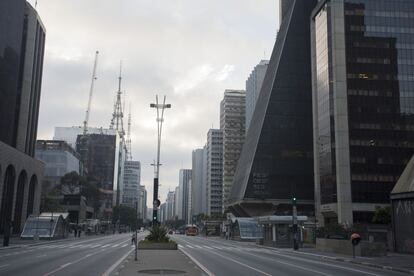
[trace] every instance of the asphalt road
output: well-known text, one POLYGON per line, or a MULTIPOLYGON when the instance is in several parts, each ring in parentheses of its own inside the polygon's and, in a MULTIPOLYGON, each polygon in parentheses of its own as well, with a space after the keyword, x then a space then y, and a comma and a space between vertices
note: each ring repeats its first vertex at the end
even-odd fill
POLYGON ((384 275, 407 275, 407 274, 362 266, 354 264, 323 260, 319 257, 311 254, 298 254, 290 250, 266 248, 255 245, 251 243, 245 243, 214 238, 198 237, 190 237, 182 235, 174 235, 173 239, 178 242, 180 250, 189 255, 191 259, 199 265, 205 268, 209 275, 228 275, 232 276, 251 275, 293 275, 297 276, 308 275, 331 276, 352 275, 375 276, 384 275))
MULTIPOLYGON (((77 240, 66 240, 55 243, 19 248, 0 250, 0 275, 23 276, 34 276, 38 275, 43 276, 54 275, 65 276, 65 275, 90 276, 97 275, 102 276, 109 272, 119 264, 119 260, 132 251, 134 247, 131 244, 131 234, 114 234, 116 235, 96 236, 87 237, 77 240)), ((145 233, 140 233, 138 239, 143 237, 145 233)))

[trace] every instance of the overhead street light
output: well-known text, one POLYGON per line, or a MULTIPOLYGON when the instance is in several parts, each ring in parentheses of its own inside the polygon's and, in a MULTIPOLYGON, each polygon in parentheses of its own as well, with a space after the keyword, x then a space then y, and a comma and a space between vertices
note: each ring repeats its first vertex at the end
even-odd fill
POLYGON ((159 176, 160 158, 160 154, 161 138, 163 118, 164 114, 164 109, 171 108, 171 104, 165 104, 166 96, 164 96, 162 104, 158 102, 158 95, 156 95, 156 103, 151 103, 149 107, 157 109, 157 116, 156 120, 157 124, 157 157, 154 170, 154 177, 153 210, 153 224, 158 223, 158 208, 160 202, 158 198, 159 176))

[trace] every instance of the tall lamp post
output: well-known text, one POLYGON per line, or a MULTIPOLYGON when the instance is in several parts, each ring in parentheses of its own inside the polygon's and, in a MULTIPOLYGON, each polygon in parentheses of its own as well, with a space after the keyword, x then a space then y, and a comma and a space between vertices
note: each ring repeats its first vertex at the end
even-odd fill
POLYGON ((158 95, 156 95, 156 103, 151 103, 150 106, 151 108, 155 108, 157 112, 157 120, 156 118, 157 124, 157 157, 155 165, 154 176, 154 182, 153 205, 153 225, 158 223, 158 207, 160 206, 160 202, 158 198, 159 175, 160 159, 160 152, 161 138, 163 118, 164 114, 164 109, 171 108, 171 104, 165 104, 166 98, 165 95, 163 99, 163 103, 159 103, 158 99, 158 95))

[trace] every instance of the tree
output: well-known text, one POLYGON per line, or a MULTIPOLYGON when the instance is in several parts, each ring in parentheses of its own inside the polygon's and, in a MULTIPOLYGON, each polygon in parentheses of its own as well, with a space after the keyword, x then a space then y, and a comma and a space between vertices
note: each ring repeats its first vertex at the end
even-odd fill
POLYGON ((387 207, 380 207, 376 208, 372 221, 372 223, 381 224, 385 224, 387 225, 391 223, 391 209, 388 205, 387 207))
POLYGON ((79 194, 85 197, 87 201, 89 206, 91 206, 96 210, 98 210, 100 206, 100 192, 97 186, 97 183, 93 179, 84 177, 85 176, 80 176, 77 172, 73 171, 64 175, 61 179, 61 183, 58 188, 61 194, 79 194))
POLYGON ((131 229, 135 230, 136 229, 138 225, 138 221, 136 215, 136 210, 133 208, 126 206, 121 205, 113 208, 113 214, 112 223, 115 224, 119 221, 119 224, 129 226, 131 229))

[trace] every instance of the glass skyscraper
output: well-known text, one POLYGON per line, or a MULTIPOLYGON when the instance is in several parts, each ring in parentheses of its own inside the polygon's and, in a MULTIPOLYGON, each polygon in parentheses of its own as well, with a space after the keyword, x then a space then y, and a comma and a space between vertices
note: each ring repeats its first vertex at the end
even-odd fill
POLYGON ((281 13, 283 17, 277 38, 245 140, 234 178, 228 207, 236 216, 257 216, 269 214, 290 215, 292 211, 291 201, 293 197, 297 197, 298 209, 299 213, 313 216, 314 204, 313 163, 312 132, 312 94, 310 40, 310 18, 311 12, 316 5, 316 1, 307 0, 281 1, 281 13))
POLYGON ((315 162, 315 188, 317 216, 321 223, 337 222, 347 224, 359 222, 370 222, 376 206, 384 206, 390 203, 389 195, 400 175, 414 152, 414 2, 406 0, 328 0, 319 2, 312 15, 311 25, 313 89, 313 115, 315 162))

